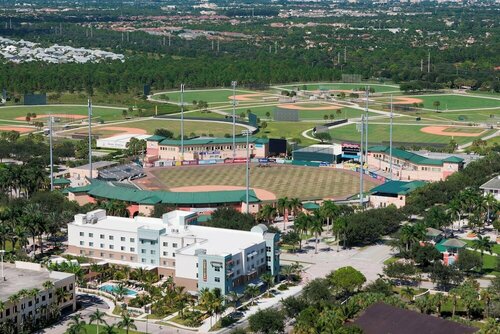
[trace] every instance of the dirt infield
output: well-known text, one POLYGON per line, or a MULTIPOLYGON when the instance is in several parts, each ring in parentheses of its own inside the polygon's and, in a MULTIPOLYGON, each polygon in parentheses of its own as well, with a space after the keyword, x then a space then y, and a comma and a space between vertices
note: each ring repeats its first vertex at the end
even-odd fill
MULTIPOLYGON (((50 116, 55 117, 61 118, 78 119, 84 119, 88 117, 84 115, 72 114, 36 114, 38 115, 34 118, 31 119, 34 120, 41 118, 49 118, 50 116)), ((17 120, 26 120, 26 116, 21 116, 14 118, 17 120)))
MULTIPOLYGON (((147 134, 147 131, 143 129, 130 127, 112 126, 108 126, 104 127, 100 127, 95 129, 98 130, 103 130, 120 131, 127 134, 147 134)), ((115 135, 110 135, 110 137, 113 136, 115 135)))
POLYGON ((294 104, 281 104, 276 107, 278 107, 283 109, 300 110, 308 110, 315 111, 334 110, 339 110, 343 108, 341 106, 333 105, 328 105, 317 107, 306 107, 294 104))
POLYGON ((412 104, 417 103, 422 103, 424 102, 422 99, 406 97, 394 97, 393 100, 393 104, 402 105, 412 104))
POLYGON ((419 130, 425 133, 436 135, 446 136, 461 137, 477 137, 481 135, 487 131, 485 130, 484 130, 478 133, 471 133, 451 131, 454 127, 442 126, 429 126, 422 128, 419 130))
MULTIPOLYGON (((244 190, 247 188, 238 186, 216 185, 201 185, 199 186, 186 186, 182 187, 170 188, 169 190, 173 192, 200 192, 217 191, 240 190, 244 190)), ((276 195, 269 191, 263 189, 255 188, 251 188, 255 193, 260 200, 273 200, 277 199, 276 195)))
POLYGON ((18 126, 0 126, 0 132, 17 131, 15 132, 23 133, 27 133, 35 131, 35 128, 18 126))
MULTIPOLYGON (((268 94, 257 93, 253 93, 251 94, 247 94, 235 95, 235 97, 234 97, 236 101, 250 101, 252 102, 259 101, 258 97, 261 97, 268 96, 268 94)), ((228 99, 231 100, 233 99, 233 96, 229 96, 228 99)))

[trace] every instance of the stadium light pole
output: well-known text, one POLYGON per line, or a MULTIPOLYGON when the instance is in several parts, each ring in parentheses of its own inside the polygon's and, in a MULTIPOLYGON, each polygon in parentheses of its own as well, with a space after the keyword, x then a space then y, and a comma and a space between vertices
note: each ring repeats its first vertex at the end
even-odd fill
POLYGON ((366 94, 365 113, 365 135, 365 148, 367 151, 368 147, 368 121, 369 115, 368 117, 369 110, 368 112, 369 106, 368 108, 369 100, 369 88, 367 85, 366 90, 366 94))
POLYGON ((250 183, 249 176, 249 163, 250 159, 249 150, 249 140, 250 130, 244 130, 242 133, 247 136, 246 137, 246 212, 248 215, 249 211, 249 181, 250 183))
POLYGON ((364 116, 362 113, 361 118, 361 138, 360 157, 360 193, 359 198, 360 196, 360 205, 362 209, 363 207, 363 167, 364 161, 363 157, 364 145, 363 146, 364 138, 364 116))
POLYGON ((89 164, 89 175, 90 181, 92 178, 92 135, 91 130, 92 124, 91 120, 92 114, 92 104, 90 96, 88 99, 88 137, 89 135, 88 142, 88 148, 89 150, 88 154, 89 164))
POLYGON ((1 273, 2 281, 3 281, 7 280, 5 279, 4 270, 4 258, 5 250, 0 250, 0 256, 1 260, 0 258, 1 264, 1 273))
POLYGON ((181 84, 181 160, 184 160, 184 94, 185 84, 181 84))
POLYGON ((53 133, 53 118, 51 115, 49 118, 49 137, 50 157, 50 190, 53 191, 54 189, 54 183, 53 164, 53 137, 52 139, 53 133))
POLYGON ((232 105, 233 103, 232 114, 232 120, 233 142, 232 141, 233 149, 233 159, 236 158, 235 141, 235 134, 236 136, 235 129, 235 111, 236 103, 235 94, 235 90, 237 83, 236 81, 232 81, 231 84, 233 92, 233 98, 232 105))
POLYGON ((392 154, 393 144, 393 97, 391 94, 390 109, 390 129, 389 133, 390 137, 389 146, 390 146, 389 150, 390 156, 390 169, 389 167, 390 173, 390 180, 394 179, 393 178, 393 158, 392 154))

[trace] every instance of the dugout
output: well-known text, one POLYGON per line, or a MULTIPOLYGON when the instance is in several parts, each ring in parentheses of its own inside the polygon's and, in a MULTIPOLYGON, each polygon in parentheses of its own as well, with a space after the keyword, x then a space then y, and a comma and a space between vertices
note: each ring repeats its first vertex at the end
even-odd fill
POLYGON ((340 163, 342 158, 342 149, 340 145, 336 144, 330 144, 326 145, 316 144, 303 148, 292 151, 292 156, 294 161, 319 162, 321 162, 333 164, 340 163))

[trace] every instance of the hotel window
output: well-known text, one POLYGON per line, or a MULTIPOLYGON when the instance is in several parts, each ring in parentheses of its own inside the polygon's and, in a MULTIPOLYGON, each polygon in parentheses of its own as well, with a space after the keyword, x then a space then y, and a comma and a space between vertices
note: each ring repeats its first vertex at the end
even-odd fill
POLYGON ((155 264, 155 262, 152 258, 150 261, 151 264, 155 264))
POLYGON ((104 253, 102 251, 100 254, 100 257, 104 257, 104 253))
POLYGON ((93 247, 94 245, 94 243, 93 242, 89 242, 89 247, 93 247))
POLYGON ((142 258, 141 261, 142 263, 146 263, 146 259, 144 258, 142 258))
POLYGON ((121 251, 125 251, 125 247, 123 246, 121 246, 120 249, 121 251))
POLYGON ((164 251, 163 254, 163 256, 168 256, 168 252, 164 251))
POLYGON ((125 260, 125 256, 121 255, 120 258, 121 260, 125 260))
POLYGON ((167 266, 167 261, 163 261, 163 265, 167 266))
POLYGON ((114 240, 114 236, 110 235, 109 236, 109 240, 114 240))
POLYGON ((93 233, 89 233, 88 236, 91 238, 93 238, 93 233))
POLYGON ((146 249, 141 249, 141 253, 144 254, 146 254, 146 249))
POLYGON ((114 245, 109 245, 109 249, 114 249, 114 245))
POLYGON ((102 233, 100 236, 100 239, 104 239, 105 237, 104 233, 103 235, 102 233))
POLYGON ((168 247, 168 242, 163 242, 163 246, 166 247, 168 247))
POLYGON ((155 250, 151 250, 150 253, 152 255, 154 255, 156 253, 155 250))
POLYGON ((135 248, 133 247, 131 247, 130 250, 130 252, 135 252, 135 248))
POLYGON ((80 232, 79 235, 83 237, 84 236, 84 232, 80 232))
POLYGON ((216 277, 214 278, 215 282, 220 282, 220 278, 218 277, 216 277))
POLYGON ((109 258, 113 258, 114 257, 113 254, 110 253, 109 256, 109 258))
POLYGON ((271 252, 271 247, 266 247, 266 251, 269 252, 271 252))
POLYGON ((134 257, 132 255, 130 258, 130 261, 134 261, 134 257))
POLYGON ((82 247, 84 245, 84 241, 81 241, 79 242, 82 247))
POLYGON ((123 242, 125 242, 125 237, 121 237, 120 240, 123 242))
POLYGON ((130 242, 135 242, 135 239, 134 238, 130 238, 130 242))
POLYGON ((172 246, 173 248, 177 248, 177 243, 173 243, 172 246))
POLYGON ((100 248, 104 248, 106 246, 104 244, 100 244, 100 248))
POLYGON ((214 270, 216 272, 220 272, 220 267, 215 267, 214 270))
POLYGON ((94 251, 89 251, 89 255, 92 256, 94 255, 94 251))

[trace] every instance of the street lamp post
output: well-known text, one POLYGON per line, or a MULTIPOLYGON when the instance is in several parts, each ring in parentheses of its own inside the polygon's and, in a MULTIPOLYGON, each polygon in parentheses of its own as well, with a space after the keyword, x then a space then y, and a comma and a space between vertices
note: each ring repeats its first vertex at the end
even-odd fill
POLYGON ((249 163, 250 159, 249 148, 249 139, 250 131, 246 130, 242 132, 244 133, 242 134, 246 135, 246 212, 248 215, 249 211, 249 163))

